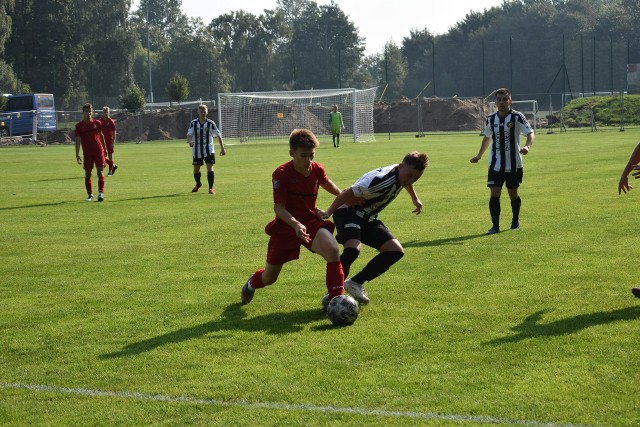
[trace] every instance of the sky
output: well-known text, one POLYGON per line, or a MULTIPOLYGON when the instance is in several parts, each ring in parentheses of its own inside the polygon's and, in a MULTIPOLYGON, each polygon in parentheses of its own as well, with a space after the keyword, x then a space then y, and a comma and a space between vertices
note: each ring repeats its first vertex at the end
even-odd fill
MULTIPOLYGON (((387 42, 392 41, 400 46, 404 38, 409 36, 411 30, 419 30, 428 29, 432 34, 439 35, 447 32, 451 26, 460 21, 471 11, 480 12, 502 4, 503 0, 451 0, 437 1, 403 0, 333 0, 356 26, 360 37, 366 38, 366 55, 382 53, 387 42)), ((182 0, 182 10, 185 15, 192 17, 201 17, 206 24, 219 15, 242 9, 259 16, 265 9, 277 9, 277 0, 205 0, 182 0)), ((329 5, 331 0, 316 0, 317 5, 329 5)), ((137 8, 138 1, 134 1, 134 8, 137 8)))

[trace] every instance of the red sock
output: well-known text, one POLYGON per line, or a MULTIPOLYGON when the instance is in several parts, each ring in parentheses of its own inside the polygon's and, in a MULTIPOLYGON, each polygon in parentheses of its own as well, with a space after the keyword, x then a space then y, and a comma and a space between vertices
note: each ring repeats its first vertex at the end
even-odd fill
POLYGON ((92 194, 92 182, 91 178, 86 178, 85 176, 85 184, 86 190, 88 195, 92 194))
POLYGON ((109 166, 109 170, 111 170, 113 167, 113 161, 107 158, 108 159, 105 159, 106 164, 109 166))
POLYGON ((336 296, 344 294, 344 275, 341 263, 338 259, 338 261, 332 262, 327 263, 326 268, 326 284, 329 295, 329 300, 336 296))
POLYGON ((251 288, 256 289, 265 287, 265 286, 262 280, 262 275, 264 271, 264 269, 258 269, 253 275, 251 279, 251 288))
POLYGON ((105 180, 104 175, 99 177, 99 183, 98 181, 99 191, 101 193, 105 192, 104 191, 105 180))

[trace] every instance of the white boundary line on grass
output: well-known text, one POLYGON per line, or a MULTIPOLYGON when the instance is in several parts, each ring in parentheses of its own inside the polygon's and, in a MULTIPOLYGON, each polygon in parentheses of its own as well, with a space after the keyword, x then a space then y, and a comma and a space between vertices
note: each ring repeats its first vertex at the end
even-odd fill
POLYGON ((158 401, 172 403, 183 403, 201 405, 240 407, 267 409, 307 411, 330 413, 341 413, 374 416, 382 416, 415 419, 445 420, 463 422, 472 422, 492 424, 506 424, 523 426, 566 427, 588 427, 583 425, 569 424, 560 424, 547 422, 505 419, 488 416, 478 416, 454 414, 446 414, 430 412, 396 411, 329 406, 322 406, 298 404, 289 404, 269 402, 252 402, 244 400, 228 401, 180 396, 170 396, 124 391, 108 391, 92 389, 59 387, 53 386, 0 382, 0 389, 11 389, 70 394, 84 396, 119 398, 149 401, 158 401))

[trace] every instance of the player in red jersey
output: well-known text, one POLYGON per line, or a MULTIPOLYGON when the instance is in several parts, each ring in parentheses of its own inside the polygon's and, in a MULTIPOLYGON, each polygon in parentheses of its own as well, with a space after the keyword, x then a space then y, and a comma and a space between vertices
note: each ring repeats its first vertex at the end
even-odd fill
POLYGON ((102 110, 103 112, 103 117, 99 119, 102 126, 102 130, 106 145, 108 158, 106 159, 106 163, 109 167, 108 176, 112 176, 116 171, 118 167, 113 161, 113 155, 115 146, 116 134, 116 125, 114 120, 110 116, 110 109, 108 106, 104 106, 102 110))
POLYGON ((298 259, 301 245, 313 252, 320 254, 326 261, 326 284, 330 299, 344 293, 344 276, 339 256, 338 244, 333 235, 334 224, 327 220, 322 220, 321 216, 325 212, 315 207, 319 186, 336 197, 341 191, 327 176, 322 164, 314 162, 315 151, 319 144, 316 137, 309 129, 294 129, 290 136, 289 142, 291 161, 281 165, 272 173, 272 185, 276 218, 268 223, 265 228, 266 233, 270 236, 265 267, 254 272, 243 286, 241 292, 241 302, 247 305, 252 299, 256 289, 271 285, 276 282, 284 263, 298 259))
POLYGON ((94 164, 97 172, 99 193, 98 196, 98 201, 104 201, 104 187, 105 179, 103 173, 105 162, 106 143, 102 131, 102 127, 100 121, 92 118, 93 112, 92 104, 87 103, 82 106, 83 120, 76 124, 75 129, 75 143, 76 159, 79 164, 83 164, 85 172, 85 184, 88 196, 87 201, 93 200, 92 183, 91 176, 94 164), (80 148, 82 145, 83 157, 80 156, 80 148))

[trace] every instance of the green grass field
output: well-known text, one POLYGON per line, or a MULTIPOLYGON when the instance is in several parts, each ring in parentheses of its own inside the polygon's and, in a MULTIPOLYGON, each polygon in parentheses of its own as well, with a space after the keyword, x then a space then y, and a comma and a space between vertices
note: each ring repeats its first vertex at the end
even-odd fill
MULTIPOLYGON (((229 146, 226 156, 216 158, 216 196, 189 193, 193 185, 189 149, 183 141, 118 145, 116 153, 118 174, 107 178, 105 202, 86 202, 82 168, 75 163, 73 146, 17 147, 0 149, 0 425, 23 425, 410 426, 507 425, 548 426, 640 426, 640 303, 629 290, 636 285, 640 248, 637 235, 640 188, 620 197, 617 192, 618 176, 640 136, 639 130, 540 134, 525 163, 520 230, 484 236, 490 225, 485 158, 475 165, 468 163, 480 145, 478 133, 427 135, 426 139, 407 135, 378 135, 378 142, 318 148, 316 158, 341 189, 371 169, 400 161, 406 152, 416 149, 430 154, 430 166, 415 187, 426 208, 421 216, 412 215, 410 198, 403 193, 380 216, 405 247, 406 256, 386 274, 366 285, 371 299, 353 326, 335 329, 320 311, 326 265, 319 256, 303 251, 300 260, 286 265, 277 284, 257 292, 252 304, 240 306, 238 292, 250 273, 264 265, 267 240, 263 227, 273 216, 270 176, 274 168, 289 159, 287 144, 266 142, 229 146)), ((375 253, 366 248, 352 269, 355 274, 375 253)), ((505 190, 502 201, 503 226, 509 227, 510 208, 505 190)), ((323 191, 318 205, 326 209, 333 197, 323 191)))

